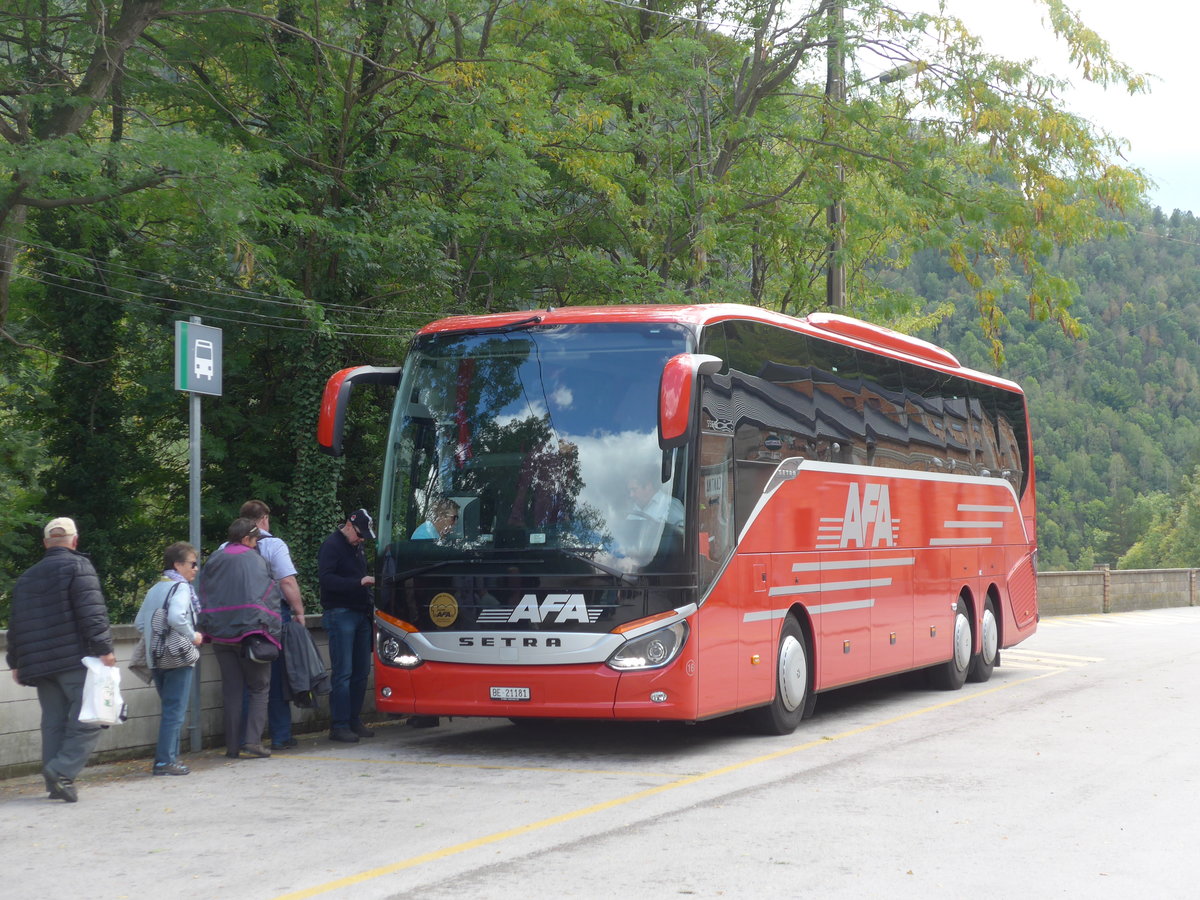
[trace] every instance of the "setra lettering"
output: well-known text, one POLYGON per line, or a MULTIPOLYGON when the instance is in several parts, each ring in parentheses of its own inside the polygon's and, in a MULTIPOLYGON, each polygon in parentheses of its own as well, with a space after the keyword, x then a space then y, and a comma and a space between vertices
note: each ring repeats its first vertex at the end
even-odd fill
POLYGON ((544 638, 521 636, 523 637, 493 636, 460 636, 457 643, 460 648, 510 646, 519 646, 529 648, 562 648, 562 638, 548 637, 544 638))

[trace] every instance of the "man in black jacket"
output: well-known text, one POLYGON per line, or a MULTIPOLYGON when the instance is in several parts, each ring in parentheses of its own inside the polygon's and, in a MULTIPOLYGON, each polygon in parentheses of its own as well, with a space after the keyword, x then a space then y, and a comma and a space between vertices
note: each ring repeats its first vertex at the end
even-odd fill
POLYGON ((331 726, 330 740, 355 744, 362 737, 371 737, 375 733, 361 721, 361 714, 371 667, 373 616, 372 589, 376 580, 369 574, 362 545, 366 540, 375 538, 372 518, 364 508, 349 514, 341 526, 324 540, 318 554, 318 566, 320 595, 332 669, 330 701, 331 726))
POLYGON ((86 672, 81 657, 93 655, 110 667, 116 664, 109 621, 97 574, 89 559, 77 551, 79 536, 73 519, 55 518, 44 527, 45 557, 22 574, 13 586, 6 658, 16 683, 36 688, 41 709, 43 775, 50 798, 76 802, 78 794, 73 780, 82 771, 99 737, 101 726, 79 722, 86 672))

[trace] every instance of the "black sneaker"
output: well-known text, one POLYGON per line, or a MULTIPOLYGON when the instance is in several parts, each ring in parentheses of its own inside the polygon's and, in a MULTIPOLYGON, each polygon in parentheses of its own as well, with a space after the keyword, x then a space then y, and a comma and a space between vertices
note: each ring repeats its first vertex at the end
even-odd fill
POLYGON ((60 799, 70 803, 77 802, 78 796, 73 780, 59 775, 45 766, 42 772, 49 794, 49 799, 60 799))
POLYGON ((298 741, 293 738, 289 738, 283 741, 272 741, 270 748, 273 750, 287 750, 296 748, 298 745, 298 741))
POLYGON ((155 776, 180 776, 190 774, 190 768, 177 762, 173 762, 166 764, 153 766, 152 773, 155 776))
POLYGON ((369 738, 375 736, 375 731, 361 722, 351 724, 350 728, 355 734, 361 738, 369 738))
POLYGON ((332 728, 328 737, 331 741, 349 743, 356 743, 360 740, 359 735, 349 728, 332 728))
POLYGON ((261 743, 258 744, 247 744, 242 746, 241 752, 251 757, 258 758, 267 758, 271 756, 271 750, 264 748, 261 743))

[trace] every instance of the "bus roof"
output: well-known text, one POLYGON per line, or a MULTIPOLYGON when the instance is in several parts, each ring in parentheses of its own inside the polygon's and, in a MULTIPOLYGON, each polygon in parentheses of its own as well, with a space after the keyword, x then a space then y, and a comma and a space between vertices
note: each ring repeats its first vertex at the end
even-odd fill
POLYGON ((772 325, 924 366, 1021 393, 1020 386, 1008 379, 964 367, 951 352, 929 342, 877 325, 847 316, 821 311, 799 318, 752 306, 739 304, 575 306, 450 317, 428 323, 417 334, 449 333, 459 331, 486 330, 524 324, 552 325, 597 322, 657 322, 704 326, 728 320, 743 320, 772 325))

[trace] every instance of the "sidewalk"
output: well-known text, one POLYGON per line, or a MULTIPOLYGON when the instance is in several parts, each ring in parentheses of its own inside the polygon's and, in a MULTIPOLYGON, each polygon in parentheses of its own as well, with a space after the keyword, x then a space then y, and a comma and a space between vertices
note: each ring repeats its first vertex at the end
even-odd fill
POLYGON ((439 760, 447 741, 461 740, 464 732, 481 726, 459 720, 431 729, 409 728, 400 719, 371 724, 377 734, 356 744, 332 743, 326 731, 297 736, 299 747, 264 758, 227 759, 222 746, 180 756, 192 772, 185 776, 151 776, 151 758, 88 766, 77 779, 78 803, 49 799, 41 775, 16 776, 0 782, 0 818, 4 823, 5 900, 42 900, 67 897, 125 898, 140 897, 236 900, 275 897, 330 879, 360 853, 364 843, 378 838, 379 815, 399 814, 398 804, 414 786, 413 775, 439 760), (377 808, 382 797, 391 795, 387 808, 377 808))

